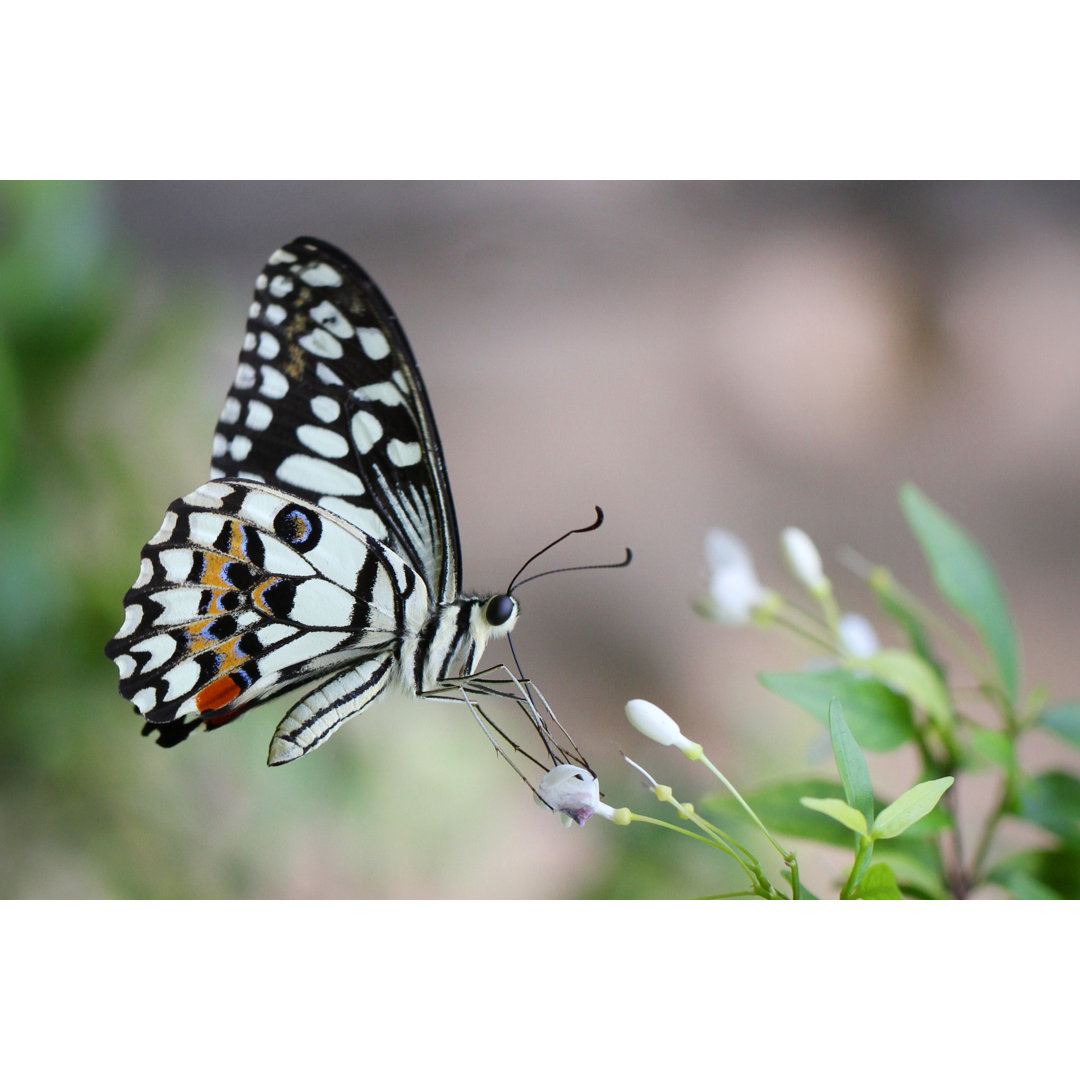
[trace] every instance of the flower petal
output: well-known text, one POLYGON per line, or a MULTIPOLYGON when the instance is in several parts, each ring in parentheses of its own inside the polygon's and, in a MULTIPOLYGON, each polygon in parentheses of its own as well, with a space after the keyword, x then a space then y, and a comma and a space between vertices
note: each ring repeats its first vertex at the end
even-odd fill
POLYGON ((596 812, 600 805, 598 779, 583 767, 571 764, 561 764, 546 773, 539 785, 539 798, 555 812, 564 816, 564 821, 567 825, 572 821, 581 826, 596 812))

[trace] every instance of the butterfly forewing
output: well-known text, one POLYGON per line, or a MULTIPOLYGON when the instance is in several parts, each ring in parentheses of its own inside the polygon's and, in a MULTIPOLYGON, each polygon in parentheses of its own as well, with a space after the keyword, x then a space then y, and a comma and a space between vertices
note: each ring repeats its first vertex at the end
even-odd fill
POLYGON ((276 251, 258 277, 237 373, 214 434, 211 476, 252 479, 291 492, 348 521, 391 548, 421 572, 435 601, 454 600, 460 590, 460 556, 457 526, 439 440, 420 374, 398 320, 374 283, 351 258, 325 242, 302 237, 276 251))

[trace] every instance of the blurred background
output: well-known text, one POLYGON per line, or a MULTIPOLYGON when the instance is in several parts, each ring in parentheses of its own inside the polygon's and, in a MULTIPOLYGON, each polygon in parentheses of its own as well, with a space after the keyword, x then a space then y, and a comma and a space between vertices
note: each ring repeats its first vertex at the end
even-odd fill
MULTIPOLYGON (((1080 186, 1055 184, 607 183, 153 183, 0 185, 0 677, 0 895, 7 897, 688 897, 734 886, 690 841, 598 823, 564 832, 492 751, 469 718, 450 706, 395 701, 376 707, 295 765, 266 769, 266 749, 287 697, 166 752, 144 738, 101 648, 122 622, 121 599, 169 502, 206 479, 213 427, 233 374, 254 279, 271 250, 300 233, 323 237, 352 254, 377 281, 402 321, 424 374, 449 463, 469 589, 502 588, 526 556, 604 506, 604 529, 563 545, 553 564, 616 560, 628 544, 636 555, 630 569, 555 576, 525 587, 515 643, 523 663, 599 774, 608 802, 652 814, 655 803, 621 764, 620 747, 695 803, 712 789, 703 772, 635 735, 622 719, 625 700, 644 696, 665 708, 742 789, 789 775, 830 775, 832 759, 821 727, 756 683, 756 672, 801 664, 807 657, 775 634, 708 624, 690 610, 704 583, 702 538, 709 525, 725 525, 750 544, 765 583, 789 588, 776 541, 783 526, 800 525, 819 543, 843 607, 869 614, 887 644, 899 643, 834 553, 846 544, 930 597, 930 583, 895 502, 898 484, 911 479, 981 542, 1000 571, 1022 640, 1024 688, 1045 682, 1055 698, 1078 697, 1080 373, 1080 186)), ((870 760, 886 796, 915 780, 918 762, 901 753, 870 760)), ((810 888, 828 888, 829 856, 808 850, 800 859, 810 888)), ((1060 751, 1034 742, 1032 766, 1060 751)))

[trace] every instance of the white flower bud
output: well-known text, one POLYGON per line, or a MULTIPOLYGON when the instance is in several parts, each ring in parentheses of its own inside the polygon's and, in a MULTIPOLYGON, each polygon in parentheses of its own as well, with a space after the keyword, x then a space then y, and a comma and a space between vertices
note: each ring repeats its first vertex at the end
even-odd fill
POLYGON ((756 610, 767 601, 768 593, 759 582, 748 549, 734 534, 720 529, 709 529, 705 539, 705 559, 710 572, 709 595, 712 602, 711 614, 720 621, 732 625, 746 624, 756 610))
POLYGON ((540 783, 537 800, 562 816, 563 822, 567 827, 573 822, 581 826, 601 808, 598 779, 583 767, 572 764, 561 764, 547 772, 540 783))
POLYGON ((829 586, 823 570, 821 557, 814 543, 806 533, 797 528, 790 527, 783 530, 781 537, 781 544, 784 556, 794 576, 808 589, 813 593, 820 593, 829 586))
POLYGON ((719 528, 712 528, 707 531, 704 544, 706 564, 711 574, 737 568, 741 568, 753 573, 752 559, 746 546, 735 534, 719 528))
POLYGON ((642 734, 663 746, 674 746, 684 751, 700 750, 700 746, 687 739, 681 732, 679 726, 671 717, 658 707, 644 699, 634 699, 626 703, 625 714, 630 724, 642 734))
POLYGON ((748 574, 740 570, 735 569, 715 574, 711 577, 709 585, 709 594, 712 601, 712 613, 721 622, 731 625, 742 625, 749 622, 754 613, 766 600, 767 593, 754 576, 752 571, 748 574))
POLYGON ((846 613, 838 620, 838 631, 841 643, 847 652, 854 658, 868 658, 880 651, 881 645, 873 626, 862 615, 855 613, 846 613))

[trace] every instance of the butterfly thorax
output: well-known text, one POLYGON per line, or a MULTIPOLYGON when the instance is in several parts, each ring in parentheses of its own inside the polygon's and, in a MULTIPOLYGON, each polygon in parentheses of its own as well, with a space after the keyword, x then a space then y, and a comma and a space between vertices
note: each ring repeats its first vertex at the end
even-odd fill
POLYGON ((435 607, 419 632, 403 639, 397 667, 401 688, 415 694, 432 693, 448 681, 465 677, 475 672, 488 641, 495 637, 505 636, 516 623, 518 612, 517 602, 511 600, 509 608, 496 602, 505 598, 497 595, 464 597, 435 607), (492 622, 502 616, 502 622, 492 622))

